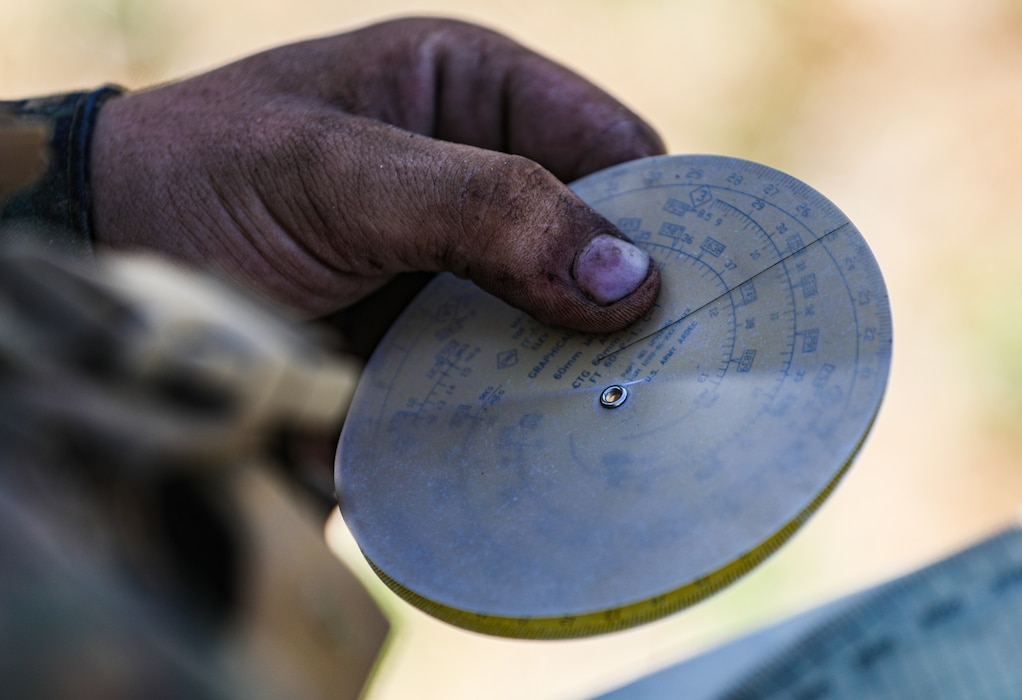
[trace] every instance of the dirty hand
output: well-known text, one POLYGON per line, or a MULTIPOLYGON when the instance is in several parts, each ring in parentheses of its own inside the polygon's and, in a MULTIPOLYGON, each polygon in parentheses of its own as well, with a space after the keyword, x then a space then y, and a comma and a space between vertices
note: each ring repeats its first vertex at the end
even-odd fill
POLYGON ((644 122, 602 91, 567 70, 490 31, 453 21, 417 19, 388 22, 345 34, 274 49, 191 79, 113 99, 101 111, 92 146, 93 224, 98 245, 118 249, 154 249, 186 261, 215 267, 262 295, 309 317, 326 314, 354 304, 404 271, 453 271, 545 322, 590 331, 616 330, 639 318, 652 305, 659 287, 659 273, 644 252, 626 242, 610 223, 588 208, 562 184, 615 163, 663 152, 661 140, 644 122))

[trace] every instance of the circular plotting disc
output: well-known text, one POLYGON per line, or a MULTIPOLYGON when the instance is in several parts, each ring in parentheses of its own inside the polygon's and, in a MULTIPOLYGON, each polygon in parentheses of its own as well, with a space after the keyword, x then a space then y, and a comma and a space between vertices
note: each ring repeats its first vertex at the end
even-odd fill
POLYGON ((344 518, 374 570, 401 596, 433 615, 465 628, 503 636, 534 638, 576 637, 619 629, 661 617, 706 597, 746 572, 775 550, 821 503, 850 463, 875 418, 887 380, 892 342, 889 300, 879 268, 861 234, 827 198, 785 173, 746 161, 714 156, 662 156, 619 165, 573 183, 574 191, 648 252, 661 268, 662 289, 656 305, 644 319, 617 334, 584 334, 547 327, 455 276, 441 275, 417 297, 378 347, 364 372, 339 443, 336 486, 344 518))

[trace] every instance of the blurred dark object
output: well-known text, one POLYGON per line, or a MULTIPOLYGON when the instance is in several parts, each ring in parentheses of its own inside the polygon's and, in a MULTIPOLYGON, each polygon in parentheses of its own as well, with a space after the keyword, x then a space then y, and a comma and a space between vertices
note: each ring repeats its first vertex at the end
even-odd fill
POLYGON ((42 120, 33 120, 19 119, 0 110, 0 206, 12 194, 36 181, 45 172, 48 165, 48 152, 46 148, 50 135, 46 122, 42 120))
POLYGON ((1015 524, 951 555, 905 575, 810 609, 651 674, 593 700, 787 700, 792 699, 869 700, 943 699, 996 700, 1018 697, 1022 682, 1022 635, 1018 634, 1022 612, 1022 529, 1015 524))
POLYGON ((90 263, 0 246, 0 538, 0 686, 18 698, 223 697, 358 697, 386 634, 387 624, 364 589, 327 550, 322 535, 324 505, 331 497, 329 473, 282 456, 289 435, 338 429, 357 378, 358 364, 324 352, 315 338, 215 280, 151 259, 109 257, 90 263))

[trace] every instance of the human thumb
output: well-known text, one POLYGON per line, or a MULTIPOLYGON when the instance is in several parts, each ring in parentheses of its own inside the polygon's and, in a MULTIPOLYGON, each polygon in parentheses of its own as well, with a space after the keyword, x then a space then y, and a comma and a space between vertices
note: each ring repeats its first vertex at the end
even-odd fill
POLYGON ((418 137, 412 150, 406 140, 400 162, 399 182, 388 181, 387 168, 368 168, 359 176, 363 186, 380 194, 361 198, 357 218, 370 223, 388 239, 387 246, 401 267, 391 272, 415 270, 450 271, 475 282, 480 287, 546 323, 584 331, 603 332, 621 329, 641 317, 652 306, 659 289, 659 271, 651 258, 541 166, 529 159, 418 137))

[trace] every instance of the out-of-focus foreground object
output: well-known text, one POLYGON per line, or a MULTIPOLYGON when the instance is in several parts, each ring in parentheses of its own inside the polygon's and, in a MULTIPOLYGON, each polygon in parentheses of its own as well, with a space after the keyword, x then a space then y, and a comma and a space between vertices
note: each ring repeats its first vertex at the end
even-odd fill
POLYGON ((323 539, 323 478, 317 487, 315 469, 292 461, 282 447, 290 433, 340 426, 359 365, 323 351, 314 337, 214 280, 149 259, 103 257, 92 264, 5 246, 0 249, 0 501, 0 601, 6 613, 0 620, 0 673, 5 691, 17 697, 262 697, 356 698, 360 695, 387 634, 388 624, 365 589, 328 550, 323 539))
POLYGON ((0 107, 0 205, 14 192, 33 183, 42 175, 47 166, 47 144, 49 132, 45 122, 21 119, 7 114, 0 107))
POLYGON ((1016 526, 951 557, 909 575, 808 612, 601 696, 599 700, 672 700, 681 696, 691 700, 765 700, 769 698, 825 698, 832 700, 931 698, 994 700, 1016 696, 1022 684, 1022 625, 1022 532, 1016 526))

